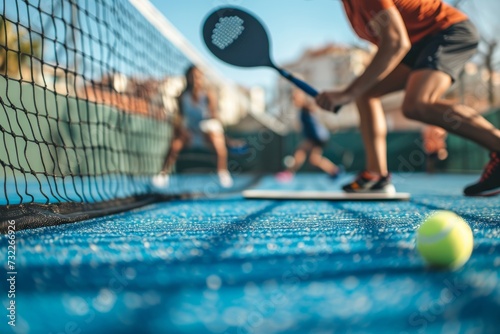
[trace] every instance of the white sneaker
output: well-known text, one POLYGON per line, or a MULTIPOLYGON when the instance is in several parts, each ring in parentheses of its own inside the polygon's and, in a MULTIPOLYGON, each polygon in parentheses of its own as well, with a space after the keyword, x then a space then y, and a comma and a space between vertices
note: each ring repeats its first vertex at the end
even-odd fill
POLYGON ((162 188, 168 186, 169 182, 169 175, 167 174, 159 174, 155 176, 154 176, 152 180, 152 182, 155 187, 162 188))
POLYGON ((219 172, 218 170, 218 175, 221 186, 225 188, 229 188, 233 186, 233 180, 228 170, 220 170, 219 172))

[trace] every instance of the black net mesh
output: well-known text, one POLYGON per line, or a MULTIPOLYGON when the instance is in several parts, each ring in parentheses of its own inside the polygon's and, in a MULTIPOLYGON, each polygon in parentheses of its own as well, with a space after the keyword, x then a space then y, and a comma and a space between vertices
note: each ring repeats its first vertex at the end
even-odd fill
POLYGON ((189 62, 185 54, 178 49, 126 0, 63 0, 59 1, 23 0, 4 0, 0 4, 0 205, 2 212, 27 205, 56 205, 64 203, 81 203, 86 205, 143 196, 149 193, 151 176, 160 170, 172 136, 172 115, 176 110, 176 89, 189 62))

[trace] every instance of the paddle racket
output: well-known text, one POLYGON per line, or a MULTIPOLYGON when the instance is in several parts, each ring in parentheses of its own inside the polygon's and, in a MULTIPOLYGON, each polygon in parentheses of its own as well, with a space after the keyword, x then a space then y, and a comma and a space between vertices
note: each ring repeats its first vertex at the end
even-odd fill
MULTIPOLYGON (((275 65, 270 54, 270 41, 266 30, 261 22, 251 14, 240 9, 229 7, 222 7, 210 14, 206 19, 203 26, 203 36, 205 43, 210 51, 219 59, 229 64, 240 67, 258 67, 262 66, 274 68, 278 73, 301 89, 309 95, 316 98, 318 91, 305 82, 295 77, 290 73, 275 65)), ((334 111, 336 113, 342 106, 337 106, 334 111)))

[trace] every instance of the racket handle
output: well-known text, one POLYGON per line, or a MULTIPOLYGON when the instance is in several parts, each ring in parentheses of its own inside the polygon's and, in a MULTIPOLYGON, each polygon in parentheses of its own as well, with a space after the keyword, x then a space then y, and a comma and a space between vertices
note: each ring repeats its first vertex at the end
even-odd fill
POLYGON ((279 73, 285 78, 293 83, 305 92, 312 97, 316 97, 318 95, 318 91, 305 82, 297 78, 290 73, 280 68, 276 68, 279 73))
MULTIPOLYGON (((305 92, 312 97, 316 97, 319 94, 317 90, 305 82, 297 78, 290 73, 280 68, 276 67, 274 68, 285 78, 294 84, 305 92)), ((337 113, 342 107, 343 106, 336 106, 332 112, 337 113)))

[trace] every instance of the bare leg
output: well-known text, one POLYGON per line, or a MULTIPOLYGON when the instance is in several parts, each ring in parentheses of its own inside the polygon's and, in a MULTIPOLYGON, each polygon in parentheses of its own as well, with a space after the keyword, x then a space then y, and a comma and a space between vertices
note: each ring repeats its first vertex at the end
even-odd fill
POLYGON ((308 141, 304 141, 297 149, 294 154, 294 162, 293 166, 288 169, 289 172, 295 173, 301 168, 305 161, 307 156, 307 154, 312 148, 312 144, 308 141))
POLYGON ((233 184, 233 180, 228 170, 228 162, 227 164, 228 155, 224 133, 220 132, 211 132, 207 134, 209 140, 212 144, 216 152, 217 158, 217 172, 221 186, 226 188, 230 188, 233 184))
POLYGON ((326 158, 322 155, 323 151, 321 147, 317 146, 316 146, 312 148, 309 158, 310 163, 314 166, 318 167, 326 173, 330 175, 334 175, 338 170, 338 167, 332 162, 328 159, 326 158))
POLYGON ((158 175, 154 176, 151 183, 157 187, 166 187, 169 183, 169 175, 172 171, 171 169, 175 164, 177 160, 179 154, 188 140, 186 133, 180 133, 177 137, 173 138, 172 141, 171 146, 165 158, 163 166, 161 171, 158 175))
POLYGON ((222 133, 212 132, 207 134, 208 137, 216 152, 217 158, 217 170, 220 171, 226 171, 227 169, 227 159, 228 155, 224 136, 222 133))
POLYGON ((360 127, 366 155, 366 170, 383 175, 388 175, 387 160, 387 150, 386 137, 387 133, 385 117, 380 99, 381 96, 404 89, 407 79, 411 73, 411 69, 404 65, 399 65, 393 72, 378 84, 370 91, 356 101, 360 117, 360 127))
POLYGON ((441 127, 452 133, 454 133, 471 140, 486 148, 491 151, 500 152, 500 130, 497 129, 476 111, 466 106, 453 103, 442 99, 443 94, 448 90, 451 85, 451 78, 446 74, 442 72, 433 70, 420 70, 412 73, 408 81, 407 89, 407 93, 403 107, 404 114, 409 118, 441 127))
POLYGON ((181 138, 174 138, 171 145, 170 149, 165 159, 161 174, 168 174, 175 163, 181 150, 183 149, 184 145, 185 144, 183 139, 181 138))

